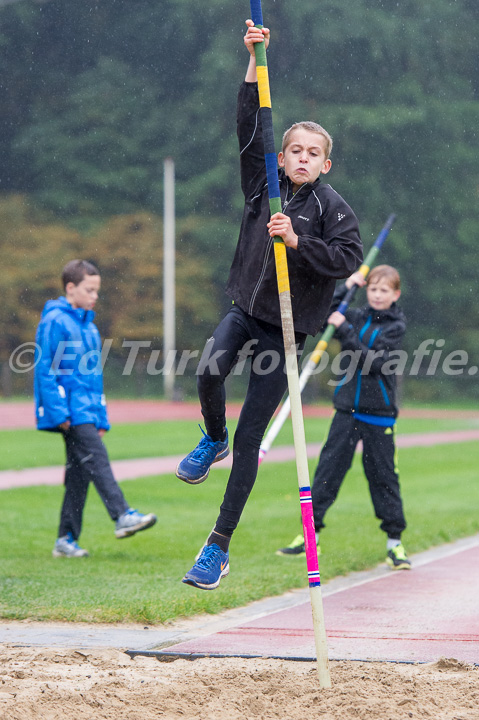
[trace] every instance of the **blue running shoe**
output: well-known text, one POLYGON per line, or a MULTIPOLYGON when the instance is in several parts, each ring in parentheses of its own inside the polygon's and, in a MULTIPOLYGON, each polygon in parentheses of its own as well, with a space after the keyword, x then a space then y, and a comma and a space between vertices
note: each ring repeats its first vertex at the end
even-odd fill
POLYGON ((185 575, 182 582, 202 589, 208 590, 215 589, 219 585, 221 578, 229 574, 229 552, 224 553, 216 543, 203 547, 199 557, 192 568, 185 575))
POLYGON ((229 456, 228 433, 226 429, 226 437, 224 441, 215 441, 200 428, 204 436, 194 450, 187 455, 178 465, 176 469, 176 476, 185 482, 191 484, 198 484, 206 480, 210 470, 211 465, 229 456))

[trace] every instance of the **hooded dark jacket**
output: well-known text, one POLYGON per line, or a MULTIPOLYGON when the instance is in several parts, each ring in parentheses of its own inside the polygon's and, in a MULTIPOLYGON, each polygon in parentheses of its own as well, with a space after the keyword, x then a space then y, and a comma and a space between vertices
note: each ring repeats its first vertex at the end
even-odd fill
MULTIPOLYGON (((330 185, 324 184, 318 179, 312 183, 305 183, 293 197, 291 181, 280 167, 279 179, 283 212, 291 217, 294 230, 298 237, 298 249, 286 247, 295 331, 316 335, 327 316, 333 295, 336 279, 349 277, 359 266, 362 260, 362 248, 357 219, 350 207, 330 185)), ((255 318, 280 326, 281 322, 273 244, 267 229, 270 213, 257 84, 244 82, 239 91, 237 120, 240 149, 242 190, 245 196, 245 207, 236 251, 230 271, 226 292, 243 311, 255 318)))
MULTIPOLYGON (((405 316, 397 304, 393 303, 388 310, 376 311, 368 305, 359 309, 351 308, 346 311, 346 320, 336 331, 334 336, 340 341, 342 351, 356 352, 358 359, 357 369, 352 377, 347 373, 340 379, 334 394, 334 405, 337 410, 387 417, 397 417, 398 412, 397 401, 397 380, 395 372, 391 372, 399 358, 394 352, 400 349, 406 326, 405 316), (368 352, 380 353, 369 365, 368 352), (368 370, 362 374, 366 362, 368 370)), ((342 284, 335 292, 331 312, 337 309, 348 289, 342 284)), ((352 358, 343 364, 346 368, 352 358)))
POLYGON ((82 424, 92 423, 99 429, 109 429, 105 399, 103 392, 103 379, 101 362, 101 340, 99 332, 93 321, 95 314, 92 310, 74 309, 63 296, 46 302, 36 334, 36 347, 34 390, 37 427, 42 430, 56 430, 60 424, 67 420, 74 426, 82 424))

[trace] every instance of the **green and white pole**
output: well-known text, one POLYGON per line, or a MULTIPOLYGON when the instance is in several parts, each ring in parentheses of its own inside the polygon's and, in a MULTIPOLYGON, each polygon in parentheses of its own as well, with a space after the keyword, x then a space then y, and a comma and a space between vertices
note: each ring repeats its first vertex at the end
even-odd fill
MULTIPOLYGON (((274 250, 286 363, 299 489, 312 613, 317 661, 317 667, 320 686, 326 688, 331 686, 318 561, 313 515, 311 494, 299 379, 286 250, 282 237, 274 237, 274 250)), ((255 53, 259 95, 260 111, 264 140, 264 150, 267 176, 270 210, 272 215, 282 211, 278 175, 277 159, 275 151, 270 92, 265 43, 255 43, 255 53)), ((250 0, 251 16, 256 27, 263 28, 263 19, 260 0, 250 0)))
MULTIPOLYGON (((301 393, 315 370, 329 343, 336 329, 334 325, 329 324, 321 336, 302 372, 299 379, 300 391, 301 393)), ((261 445, 259 453, 258 464, 261 464, 276 438, 289 415, 291 410, 290 397, 287 397, 276 416, 261 445)), ((365 279, 390 231, 395 219, 395 215, 391 214, 365 259, 358 271, 365 279)), ((356 284, 348 291, 338 309, 343 315, 354 298, 359 286, 356 284)))

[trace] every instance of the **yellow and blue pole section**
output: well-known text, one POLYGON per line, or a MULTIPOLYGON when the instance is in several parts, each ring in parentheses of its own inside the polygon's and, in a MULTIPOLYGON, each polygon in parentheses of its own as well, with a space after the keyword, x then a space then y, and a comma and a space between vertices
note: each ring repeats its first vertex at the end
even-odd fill
MULTIPOLYGON (((302 392, 324 353, 336 329, 334 325, 328 324, 303 369, 299 378, 300 392, 302 392)), ((287 397, 276 416, 261 445, 259 453, 258 464, 262 462, 272 445, 289 415, 291 408, 290 398, 287 397)), ((391 214, 385 224, 358 271, 366 278, 383 244, 388 236, 395 219, 395 215, 391 214)), ((354 298, 359 286, 355 284, 347 293, 337 310, 344 314, 354 298)))
MULTIPOLYGON (((310 594, 311 601, 319 682, 321 687, 327 688, 331 686, 328 658, 316 540, 314 526, 311 494, 299 379, 286 250, 282 237, 274 237, 274 250, 286 363, 296 460, 310 594)), ((265 43, 255 43, 255 54, 258 83, 260 111, 264 140, 264 149, 268 188, 270 211, 272 215, 282 211, 279 185, 277 160, 275 151, 270 92, 265 43)), ((256 27, 263 28, 263 19, 260 0, 250 0, 251 16, 256 27)))

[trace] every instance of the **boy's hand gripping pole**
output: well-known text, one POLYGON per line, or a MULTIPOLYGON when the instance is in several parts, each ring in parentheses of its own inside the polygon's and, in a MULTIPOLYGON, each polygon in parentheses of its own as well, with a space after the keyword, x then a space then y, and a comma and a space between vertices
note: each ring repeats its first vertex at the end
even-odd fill
MULTIPOLYGON (((286 362, 297 470, 310 593, 317 660, 317 667, 320 686, 327 688, 331 686, 318 561, 305 437, 303 420, 295 338, 286 251, 282 238, 274 237, 274 250, 286 362)), ((255 43, 255 52, 261 119, 264 138, 264 148, 270 209, 272 215, 282 211, 278 177, 277 160, 275 151, 270 93, 265 43, 255 43)), ((263 20, 260 0, 250 0, 252 20, 257 27, 263 28, 263 20)))
MULTIPOLYGON (((304 367, 299 378, 300 392, 302 392, 324 353, 336 329, 333 324, 328 324, 313 351, 310 358, 304 367)), ((263 441, 259 453, 259 465, 263 461, 289 415, 291 408, 290 397, 288 396, 281 407, 263 441)), ((396 216, 391 213, 385 224, 358 271, 366 278, 373 264, 380 249, 388 236, 396 216)), ((344 314, 354 298, 359 286, 355 284, 348 291, 338 308, 338 312, 344 314)))

